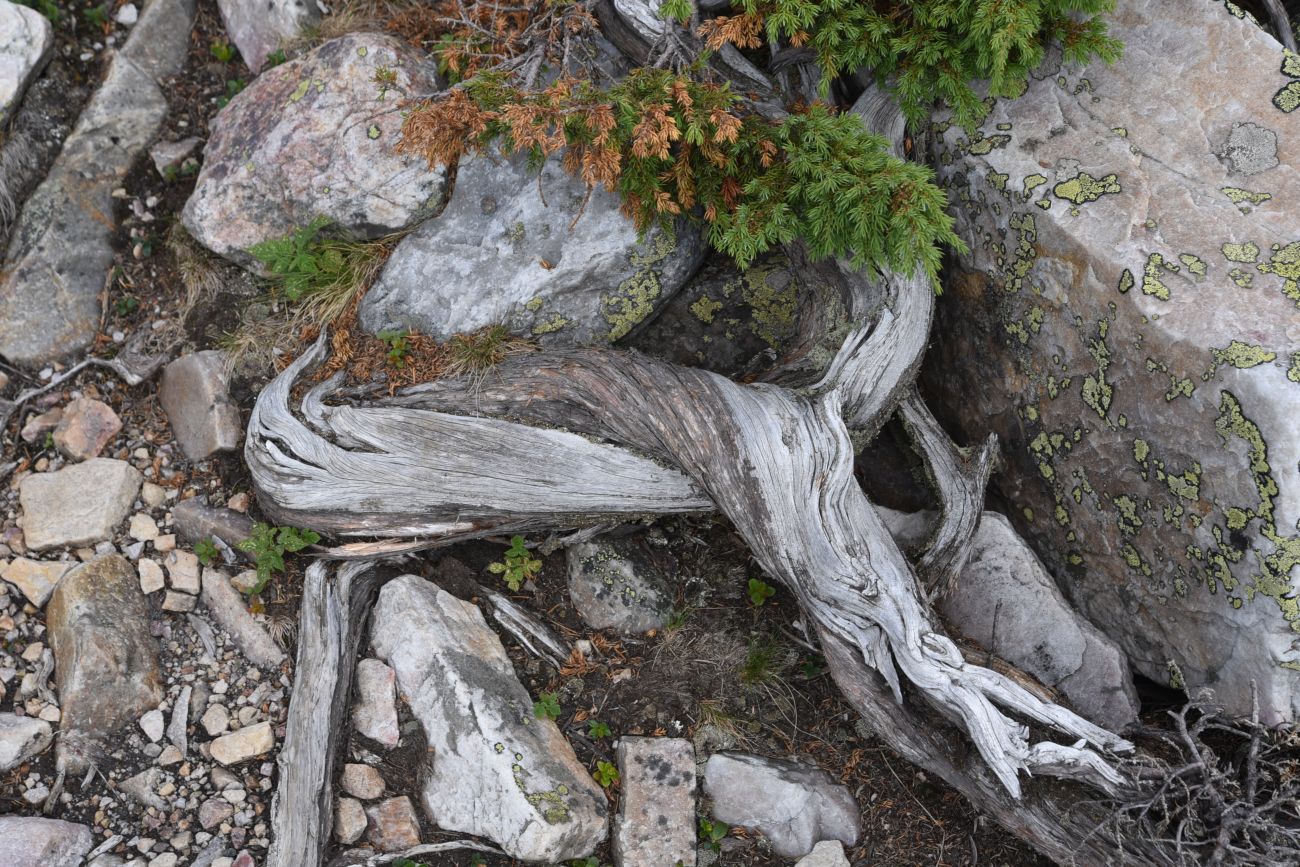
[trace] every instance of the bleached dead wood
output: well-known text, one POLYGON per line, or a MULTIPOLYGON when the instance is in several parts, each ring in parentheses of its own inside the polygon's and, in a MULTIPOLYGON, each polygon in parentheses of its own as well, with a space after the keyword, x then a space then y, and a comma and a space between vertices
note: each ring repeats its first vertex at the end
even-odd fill
POLYGON ((365 624, 382 576, 368 563, 331 564, 318 560, 307 569, 301 602, 294 690, 289 706, 285 738, 278 757, 279 779, 270 814, 275 837, 266 861, 267 867, 313 867, 320 863, 331 833, 333 817, 333 782, 338 744, 345 740, 349 729, 349 698, 358 649, 365 632, 365 624))

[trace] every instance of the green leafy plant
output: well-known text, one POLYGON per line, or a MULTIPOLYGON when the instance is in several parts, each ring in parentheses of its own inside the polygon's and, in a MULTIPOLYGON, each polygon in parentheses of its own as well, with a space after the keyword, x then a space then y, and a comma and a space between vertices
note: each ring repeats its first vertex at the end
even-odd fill
POLYGON ((620 780, 620 774, 616 766, 609 762, 600 760, 597 764, 593 777, 603 788, 607 788, 616 783, 620 780))
POLYGON ((33 8, 46 18, 53 24, 58 24, 62 18, 62 11, 55 0, 17 0, 18 4, 33 8))
POLYGON ((272 282, 291 302, 317 295, 336 295, 356 289, 365 282, 381 261, 378 246, 324 237, 322 233, 332 223, 327 217, 318 217, 309 224, 282 238, 264 241, 252 246, 248 251, 268 270, 272 282))
POLYGON ((543 692, 534 704, 534 713, 537 719, 547 719, 554 720, 558 718, 561 712, 557 694, 553 692, 543 692))
POLYGON ((698 821, 698 835, 701 845, 705 846, 714 852, 720 852, 721 842, 728 834, 731 828, 727 825, 701 816, 698 821))
POLYGON ((521 589, 525 581, 537 574, 542 569, 542 562, 532 557, 525 546, 523 536, 512 536, 510 547, 506 549, 503 561, 493 562, 487 567, 490 573, 502 575, 511 590, 517 592, 521 589))
POLYGON ((269 69, 287 62, 287 57, 285 51, 281 48, 277 48, 276 50, 269 53, 266 57, 263 69, 269 69))
POLYGON ((210 53, 215 59, 224 64, 228 63, 234 58, 235 50, 227 41, 220 39, 216 39, 210 45, 210 53))
POLYGON ((387 357, 389 364, 399 369, 404 367, 411 348, 408 339, 410 335, 409 330, 404 329, 400 330, 381 330, 375 336, 388 346, 387 357))
POLYGON ((258 583, 249 591, 250 595, 258 595, 263 591, 275 573, 285 571, 284 557, 285 553, 296 553, 319 541, 321 537, 314 531, 290 527, 278 527, 259 522, 254 525, 251 537, 237 544, 240 549, 254 555, 258 583))
POLYGON ((105 31, 111 27, 109 13, 109 8, 105 3, 100 5, 83 9, 82 12, 83 17, 91 26, 99 29, 105 31))
POLYGON ((611 728, 605 723, 596 719, 589 719, 587 724, 588 728, 588 735, 593 738, 605 738, 611 736, 611 728))
POLYGON ((216 99, 218 108, 225 108, 235 96, 243 90, 246 86, 246 82, 241 79, 231 79, 226 81, 226 93, 216 99))
POLYGON ((206 537, 195 544, 194 548, 194 552, 202 565, 207 566, 216 561, 219 555, 219 550, 213 541, 210 537, 206 537))
POLYGON ((748 595, 751 602, 755 607, 760 607, 770 598, 776 594, 776 588, 762 580, 755 578, 751 578, 748 582, 748 595))
POLYGON ((114 306, 116 314, 123 317, 131 315, 139 309, 140 304, 137 297, 129 295, 116 299, 114 306))

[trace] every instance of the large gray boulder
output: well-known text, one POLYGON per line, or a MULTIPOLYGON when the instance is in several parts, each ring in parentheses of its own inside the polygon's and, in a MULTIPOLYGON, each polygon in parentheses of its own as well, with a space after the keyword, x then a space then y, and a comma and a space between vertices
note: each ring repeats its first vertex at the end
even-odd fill
POLYGON ((659 309, 698 268, 706 245, 697 227, 680 220, 671 231, 653 226, 640 242, 635 226, 620 213, 620 197, 601 188, 589 191, 583 182, 565 171, 558 157, 546 161, 538 178, 523 154, 507 158, 495 154, 467 156, 458 165, 455 190, 444 212, 401 241, 360 306, 360 320, 368 331, 407 328, 441 339, 497 323, 546 343, 583 344, 608 343, 630 334, 659 309))
POLYGON ((45 180, 25 203, 9 242, 0 279, 0 354, 12 363, 33 366, 82 351, 92 342, 101 316, 99 298, 113 260, 113 190, 119 186, 133 162, 156 136, 168 108, 160 85, 179 70, 187 53, 195 0, 150 0, 122 49, 114 57, 105 80, 88 103, 45 180))
POLYGON ((4 129, 29 84, 39 73, 51 55, 54 45, 53 32, 48 20, 34 9, 4 0, 0 0, 0 129, 4 129))
POLYGON ((90 827, 61 820, 31 817, 0 816, 0 862, 8 867, 79 867, 95 843, 90 827))
POLYGON ((1300 115, 1286 95, 1299 89, 1300 62, 1228 4, 1155 0, 1123 4, 1110 19, 1111 32, 1128 46, 1123 61, 1081 68, 1045 63, 1020 99, 998 101, 977 133, 936 123, 938 177, 949 189, 968 255, 961 256, 939 307, 935 345, 927 358, 926 385, 969 441, 995 431, 1010 465, 994 482, 1016 509, 1012 516, 1076 606, 1122 648, 1142 675, 1177 686, 1210 687, 1232 713, 1250 714, 1253 683, 1264 722, 1272 724, 1300 715, 1300 434, 1300 230, 1300 115))
POLYGON ((46 609, 49 640, 54 653, 61 714, 57 759, 58 767, 74 774, 93 763, 110 735, 158 705, 164 697, 156 641, 150 634, 148 605, 131 564, 118 554, 99 557, 72 570, 60 581, 46 609))
POLYGON ((291 41, 302 35, 305 29, 320 21, 323 8, 314 0, 218 0, 218 5, 227 33, 251 71, 257 74, 269 55, 283 43, 291 41))
POLYGON ((182 214, 185 226, 198 241, 215 252, 247 266, 254 262, 246 250, 263 241, 284 237, 322 217, 333 222, 330 231, 355 239, 371 239, 408 228, 438 210, 444 202, 444 172, 429 168, 424 158, 396 153, 403 119, 399 103, 403 94, 431 94, 438 89, 434 70, 423 56, 398 39, 383 34, 354 33, 329 41, 307 54, 265 72, 214 118, 199 178, 182 214), (379 69, 390 69, 396 77, 390 86, 375 81, 379 69))
POLYGON ((424 730, 429 749, 429 768, 421 783, 421 801, 429 818, 442 829, 480 835, 497 843, 510 856, 524 860, 559 862, 587 856, 606 838, 606 797, 579 761, 553 721, 534 717, 533 701, 516 676, 499 638, 487 625, 477 607, 456 598, 418 576, 408 575, 392 580, 381 591, 372 616, 371 638, 376 654, 395 670, 399 689, 424 730))

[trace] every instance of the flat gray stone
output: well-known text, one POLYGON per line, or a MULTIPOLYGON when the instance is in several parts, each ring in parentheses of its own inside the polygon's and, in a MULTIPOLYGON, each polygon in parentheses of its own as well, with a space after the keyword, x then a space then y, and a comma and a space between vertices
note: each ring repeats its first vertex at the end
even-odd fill
POLYGON ((579 761, 553 721, 534 717, 532 698, 517 678, 502 645, 475 605, 459 600, 417 575, 404 575, 386 583, 372 612, 371 640, 376 654, 395 669, 400 690, 425 732, 431 761, 419 792, 426 813, 439 828, 483 836, 497 843, 510 856, 524 860, 560 862, 589 855, 607 834, 606 796, 579 761))
POLYGON ((359 840, 366 829, 368 821, 363 805, 355 799, 341 796, 336 802, 333 833, 336 840, 339 844, 347 845, 359 840))
POLYGON ((90 827, 61 820, 29 817, 0 816, 0 863, 10 867, 81 867, 84 858, 95 843, 90 827))
POLYGON ((1300 435, 1300 229, 1300 112, 1287 96, 1300 95, 1300 76, 1270 35, 1223 4, 1151 0, 1120 4, 1106 25, 1128 49, 1116 64, 1044 65, 1021 98, 997 101, 977 132, 938 122, 933 161, 954 205, 955 229, 971 252, 955 257, 925 360, 924 387, 960 442, 970 443, 996 432, 1008 466, 992 480, 1013 521, 1079 612, 1117 643, 1142 676, 1193 692, 1207 686, 1229 714, 1249 716, 1257 689, 1261 722, 1272 725, 1300 718, 1300 435))
POLYGON ((631 333, 658 310, 700 266, 706 245, 697 227, 681 220, 672 232, 653 227, 639 243, 634 225, 620 213, 620 197, 601 188, 592 191, 565 171, 557 158, 546 161, 539 179, 522 155, 510 159, 474 154, 459 161, 454 194, 441 215, 426 222, 400 242, 360 306, 360 321, 369 332, 405 327, 441 339, 498 323, 545 343, 587 344, 612 342, 631 333))
POLYGON ((714 818, 725 823, 758 830, 767 837, 776 853, 787 858, 798 858, 810 853, 817 842, 834 839, 852 847, 860 835, 860 812, 850 792, 827 773, 817 767, 789 760, 768 758, 740 753, 721 752, 710 757, 704 771, 704 789, 712 801, 714 818))
POLYGON ((119 186, 134 160, 157 134, 168 107, 159 82, 177 73, 186 56, 195 0, 150 0, 122 49, 115 55, 105 79, 83 111, 46 178, 25 203, 12 234, 4 263, 5 279, 0 285, 0 354, 14 364, 33 366, 83 351, 92 341, 99 325, 99 296, 113 260, 113 189, 119 186))
POLYGON ((569 595, 576 610, 593 629, 609 629, 626 634, 637 634, 662 627, 671 613, 672 599, 665 576, 651 563, 645 552, 629 541, 606 538, 572 546, 567 550, 569 595))
POLYGON ((321 19, 321 12, 314 0, 218 0, 218 5, 227 33, 251 71, 255 73, 260 71, 268 55, 276 50, 282 43, 289 42, 301 36, 305 29, 315 25, 321 19))
POLYGON ((225 368, 225 354, 219 351, 207 350, 183 356, 168 364, 164 369, 158 391, 159 401, 166 413, 174 435, 185 454, 192 461, 203 460, 216 453, 236 450, 242 437, 242 425, 238 407, 230 397, 225 368))
POLYGON ((616 867, 659 867, 663 865, 694 866, 696 854, 695 811, 696 767, 695 752, 691 742, 686 739, 621 737, 615 752, 621 779, 620 813, 615 822, 613 836, 613 853, 616 867))
POLYGON ((251 561, 251 555, 238 549, 238 544, 251 536, 254 523, 247 515, 224 507, 210 507, 199 496, 177 502, 172 508, 173 525, 182 540, 191 545, 213 537, 219 538, 237 554, 251 561))
POLYGON ((823 841, 818 843, 808 855, 802 858, 796 863, 795 867, 851 867, 850 863, 845 854, 843 844, 838 841, 823 841))
POLYGON ((353 725, 359 733, 390 749, 398 745, 400 738, 396 705, 396 675, 391 667, 377 659, 362 659, 357 663, 355 682, 356 701, 352 713, 353 725))
POLYGON ((0 0, 0 129, 5 128, 29 84, 40 72, 51 55, 54 45, 53 31, 47 19, 34 9, 4 0, 0 0))
POLYGON ((75 568, 62 578, 48 605, 46 618, 56 666, 61 715, 56 764, 70 773, 79 773, 104 747, 107 738, 158 705, 164 696, 157 655, 157 644, 150 632, 148 606, 133 568, 125 558, 115 554, 99 557, 75 568))
POLYGON ((47 561, 39 561, 18 557, 13 560, 0 571, 1 578, 18 588, 35 607, 43 608, 61 577, 75 564, 71 562, 47 561))
POLYGON ((219 570, 203 569, 202 584, 202 601, 213 617, 230 636, 246 658, 256 666, 266 669, 276 669, 286 656, 266 630, 247 609, 243 597, 232 585, 228 576, 219 570))
POLYGON ((111 459, 95 458, 82 463, 71 465, 50 473, 35 473, 23 479, 20 488, 25 543, 30 550, 39 551, 62 546, 83 546, 110 539, 129 512, 143 479, 139 471, 126 462, 111 459))
POLYGON ((266 71, 214 118, 200 175, 183 213, 184 223, 196 240, 215 252, 248 267, 257 264, 247 249, 261 242, 283 237, 323 216, 334 222, 330 231, 355 239, 375 238, 408 228, 438 210, 444 202, 444 172, 430 169, 423 157, 395 152, 404 119, 398 103, 402 94, 429 94, 439 90, 434 71, 424 56, 393 36, 357 32, 329 41, 300 58, 266 71), (387 91, 375 82, 376 71, 388 67, 397 75, 396 84, 387 91))
MULTIPOLYGON (((936 607, 957 632, 998 657, 1007 660, 1063 694, 1077 712, 1111 731, 1120 732, 1136 720, 1140 707, 1134 682, 1124 652, 1071 606, 1037 556, 1001 513, 985 511, 971 540, 969 557, 951 590, 936 601, 936 607)), ((905 545, 922 543, 934 516, 922 513, 906 514, 878 508, 893 536, 905 545)))
POLYGON ((0 772, 8 771, 40 754, 53 742, 53 732, 49 723, 36 717, 25 716, 21 717, 8 713, 2 713, 0 717, 0 772))

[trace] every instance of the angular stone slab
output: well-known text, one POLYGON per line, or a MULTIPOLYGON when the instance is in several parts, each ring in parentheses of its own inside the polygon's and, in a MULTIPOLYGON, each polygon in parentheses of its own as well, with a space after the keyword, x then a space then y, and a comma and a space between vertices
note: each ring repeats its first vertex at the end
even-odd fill
POLYGON ((998 101, 974 138, 954 126, 938 124, 937 165, 968 246, 938 307, 937 339, 926 361, 926 385, 969 441, 997 432, 1010 466, 994 482, 1018 511, 1012 517, 1080 611, 1121 646, 1141 674, 1174 686, 1212 687, 1230 712, 1250 714, 1252 681, 1258 686, 1262 719, 1270 724, 1300 716, 1300 434, 1300 113, 1285 95, 1300 90, 1300 62, 1227 3, 1127 2, 1109 17, 1111 33, 1127 45, 1122 61, 1079 68, 1046 63, 1020 99, 998 101))
POLYGON ((403 120, 399 102, 403 94, 432 94, 439 89, 433 68, 425 58, 398 39, 384 34, 354 33, 329 41, 302 57, 266 71, 214 118, 200 176, 181 216, 194 238, 219 254, 249 267, 256 263, 247 250, 260 242, 283 237, 321 217, 332 220, 331 231, 356 239, 376 238, 411 226, 440 209, 444 201, 444 171, 429 168, 424 158, 396 153, 403 120), (376 82, 376 72, 384 67, 393 71, 397 81, 388 89, 376 82))
POLYGON ((694 867, 696 854, 695 815, 696 763, 694 748, 689 740, 669 738, 624 737, 619 740, 616 757, 620 772, 622 796, 613 836, 613 849, 616 867, 657 867, 662 864, 694 867))
POLYGON ((30 82, 38 75, 51 55, 54 45, 53 31, 49 21, 34 9, 4 0, 0 0, 0 129, 4 128, 16 108, 30 82))
POLYGON ((9 713, 1 713, 0 718, 0 772, 5 772, 27 761, 44 751, 53 741, 53 732, 49 723, 39 718, 27 716, 20 717, 9 713))
POLYGON ((178 443, 191 461, 203 460, 218 452, 236 450, 243 434, 238 405, 230 398, 225 370, 225 354, 214 349, 183 356, 168 364, 164 369, 159 388, 159 398, 178 443))
POLYGON ((62 546, 86 545, 111 538, 129 511, 144 480, 139 471, 124 461, 102 458, 95 458, 48 473, 35 473, 23 478, 20 488, 25 543, 30 550, 39 551, 62 546))
POLYGON ((33 366, 80 352, 90 344, 99 325, 99 298, 114 257, 111 242, 114 231, 112 190, 120 185, 131 165, 157 134, 168 107, 160 85, 179 70, 187 51, 195 0, 151 0, 110 66, 107 77, 87 105, 46 178, 26 202, 15 226, 4 261, 5 278, 0 284, 0 354, 14 364, 33 366))
POLYGON ((125 558, 114 554, 99 557, 75 568, 62 578, 48 605, 47 616, 50 643, 54 653, 62 715, 57 750, 57 766, 74 774, 91 764, 109 736, 159 704, 164 695, 158 661, 157 641, 150 635, 148 606, 133 568, 125 558))
POLYGON ((535 718, 532 699, 517 678, 503 646, 476 606, 458 599, 418 576, 406 575, 392 580, 382 589, 372 614, 371 640, 376 654, 395 670, 400 691, 424 729, 429 749, 430 769, 422 781, 421 800, 428 816, 442 829, 483 836, 496 842, 508 855, 524 860, 556 862, 587 856, 606 837, 607 800, 552 720, 535 718))
POLYGON ((259 72, 267 57, 283 43, 299 37, 307 27, 319 22, 322 13, 315 0, 218 0, 218 6, 228 35, 239 51, 246 64, 253 73, 259 72))
POLYGON ((557 158, 546 161, 539 178, 524 156, 473 155, 460 160, 454 192, 444 212, 401 241, 360 306, 361 323, 370 331, 405 327, 441 339, 502 322, 516 333, 568 345, 612 342, 633 332, 665 303, 700 266, 706 246, 697 228, 682 220, 671 233, 654 227, 640 244, 634 225, 619 212, 619 197, 600 188, 590 193, 582 182, 567 173, 557 158))
POLYGON ((0 862, 8 867, 79 867, 95 843, 90 827, 61 820, 30 817, 0 816, 0 862))

